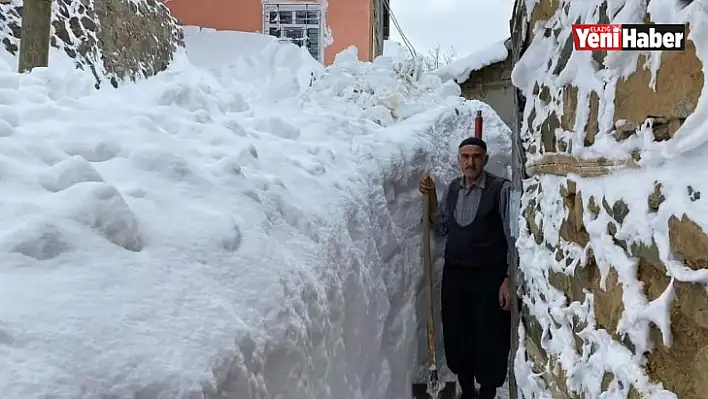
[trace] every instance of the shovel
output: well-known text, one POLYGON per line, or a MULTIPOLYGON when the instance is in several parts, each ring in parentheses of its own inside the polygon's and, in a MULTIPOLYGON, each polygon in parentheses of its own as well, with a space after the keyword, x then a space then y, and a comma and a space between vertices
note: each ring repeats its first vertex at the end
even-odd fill
POLYGON ((431 195, 423 195, 423 202, 424 211, 423 224, 423 255, 425 279, 426 305, 428 312, 426 332, 427 338, 427 345, 429 361, 428 378, 426 388, 426 392, 429 397, 433 399, 438 399, 445 386, 439 379, 436 357, 436 332, 434 322, 433 287, 433 275, 431 254, 430 219, 430 207, 431 195))

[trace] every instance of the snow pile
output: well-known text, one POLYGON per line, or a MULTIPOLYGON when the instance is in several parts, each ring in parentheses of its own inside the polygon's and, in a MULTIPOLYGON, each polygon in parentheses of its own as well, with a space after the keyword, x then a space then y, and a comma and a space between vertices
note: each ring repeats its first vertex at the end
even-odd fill
POLYGON ((461 84, 468 80, 471 73, 479 70, 495 63, 506 60, 509 55, 509 51, 505 43, 508 39, 495 43, 479 51, 455 61, 432 72, 440 77, 443 81, 453 80, 461 84))
POLYGON ((384 40, 383 55, 396 59, 402 59, 411 57, 409 50, 401 43, 397 41, 391 40, 384 40))
MULTIPOLYGON (((300 48, 245 34, 222 33, 236 44, 229 61, 222 51, 205 51, 198 46, 218 42, 220 33, 188 31, 186 55, 181 53, 167 71, 151 79, 109 90, 93 90, 93 79, 71 68, 39 69, 28 75, 18 75, 1 62, 0 91, 7 92, 0 107, 0 354, 0 390, 4 399, 129 397, 134 398, 407 398, 418 352, 416 300, 421 281, 418 176, 431 169, 441 182, 455 175, 455 145, 467 135, 477 109, 483 109, 489 121, 497 117, 484 103, 462 101, 436 78, 412 87, 385 56, 370 65, 351 61, 353 53, 341 53, 337 64, 325 70, 300 48), (263 44, 265 48, 242 56, 239 48, 263 44)), ((500 168, 508 161, 509 132, 492 130, 502 122, 488 122, 486 133, 500 168)))
MULTIPOLYGON (((234 62, 235 58, 244 58, 256 56, 262 52, 265 47, 278 41, 275 37, 255 33, 224 31, 217 31, 213 29, 194 26, 183 26, 185 44, 189 49, 189 60, 195 66, 206 67, 234 62)), ((298 66, 302 61, 292 63, 298 66)))
MULTIPOLYGON (((676 2, 668 0, 651 0, 648 5, 638 0, 626 0, 608 3, 595 0, 586 2, 562 1, 549 19, 534 26, 534 39, 513 71, 513 83, 523 91, 527 100, 523 118, 522 137, 527 150, 545 148, 540 132, 549 119, 564 114, 563 87, 574 86, 578 91, 574 131, 555 130, 555 138, 567 140, 569 154, 577 158, 630 159, 639 154, 641 168, 614 173, 608 177, 586 178, 569 174, 568 178, 549 175, 535 176, 526 181, 522 208, 531 211, 528 221, 522 218, 520 238, 517 243, 526 291, 523 299, 529 313, 541 326, 541 347, 556 362, 545 365, 547 374, 563 380, 571 396, 624 398, 631 394, 652 398, 677 398, 659 381, 650 381, 646 359, 656 355, 658 345, 672 345, 671 308, 676 293, 674 282, 708 284, 708 274, 704 269, 691 270, 673 249, 675 244, 670 238, 669 220, 673 215, 680 220, 684 214, 704 231, 708 231, 708 219, 705 205, 693 193, 708 189, 708 178, 694 172, 705 169, 708 152, 706 128, 708 123, 706 85, 694 111, 670 140, 655 142, 650 119, 623 142, 615 139, 615 89, 619 81, 635 72, 640 54, 636 52, 609 52, 602 66, 593 57, 593 52, 565 50, 573 23, 608 23, 601 20, 604 6, 610 23, 641 23, 646 12, 655 23, 690 23, 690 34, 705 74, 708 62, 708 23, 704 2, 676 2), (662 294, 649 298, 646 292, 650 288, 638 279, 640 259, 634 248, 655 248, 668 276, 662 294), (615 331, 608 331, 598 324, 597 299, 613 288, 607 280, 610 275, 616 276, 622 299, 615 331), (596 268, 599 275, 599 289, 584 292, 583 298, 571 302, 559 288, 551 284, 551 275, 566 276, 579 285, 587 274, 586 268, 596 268), (563 191, 580 197, 580 221, 587 234, 587 245, 566 239, 565 225, 578 209, 569 209, 563 191), (594 91, 599 99, 597 122, 600 128, 592 145, 585 144, 585 127, 590 117, 590 96, 594 91), (548 88, 552 101, 543 100, 538 88, 548 88), (651 205, 654 194, 660 186, 660 205, 651 205), (531 231, 531 224, 539 229, 537 233, 531 231)), ((516 375, 525 398, 552 398, 553 392, 524 359, 526 327, 520 329, 520 350, 517 354, 516 375)), ((651 72, 653 85, 662 62, 662 52, 647 53, 648 61, 643 67, 651 72)), ((545 158, 543 151, 531 151, 526 155, 529 166, 545 158)), ((531 15, 534 2, 527 2, 527 15, 531 15)))

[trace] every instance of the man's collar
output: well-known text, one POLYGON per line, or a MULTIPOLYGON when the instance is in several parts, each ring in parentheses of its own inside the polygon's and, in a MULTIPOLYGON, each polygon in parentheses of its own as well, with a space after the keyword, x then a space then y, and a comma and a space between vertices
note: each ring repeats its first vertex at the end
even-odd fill
MULTIPOLYGON (((483 189, 485 188, 486 177, 486 173, 487 172, 483 171, 482 172, 475 181, 470 184, 469 187, 475 185, 483 189)), ((467 178, 463 175, 461 181, 460 179, 460 184, 462 188, 468 188, 468 186, 466 183, 467 178)))

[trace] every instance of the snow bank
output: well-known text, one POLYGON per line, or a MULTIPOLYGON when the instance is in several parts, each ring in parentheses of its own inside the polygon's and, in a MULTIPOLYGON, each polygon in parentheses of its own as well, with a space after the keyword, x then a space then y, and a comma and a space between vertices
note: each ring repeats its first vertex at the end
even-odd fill
MULTIPOLYGON (((8 92, 0 109, 0 354, 0 391, 5 399, 51 398, 277 398, 407 398, 418 358, 416 299, 421 281, 418 177, 426 170, 434 172, 440 181, 453 177, 456 143, 467 135, 477 109, 494 112, 480 102, 464 102, 436 79, 414 86, 397 74, 391 60, 382 56, 373 64, 350 62, 346 53, 328 70, 307 60, 301 49, 254 36, 225 33, 225 38, 245 46, 265 44, 265 49, 229 60, 198 48, 213 41, 191 30, 186 49, 164 74, 113 90, 93 90, 93 81, 74 69, 39 69, 28 75, 16 75, 7 64, 0 74, 0 91, 8 92)), ((508 131, 494 131, 490 120, 486 130, 495 159, 503 170, 509 148, 508 131)))
POLYGON ((443 81, 453 80, 460 84, 468 80, 471 73, 481 69, 492 64, 506 60, 509 55, 509 52, 505 44, 508 39, 493 44, 479 51, 455 61, 432 72, 440 77, 443 81))
POLYGON ((401 43, 397 41, 391 40, 384 40, 383 55, 396 59, 400 59, 407 58, 411 57, 409 50, 401 43))
MULTIPOLYGON (((195 26, 184 26, 183 30, 185 43, 191 63, 196 66, 215 66, 232 63, 237 59, 256 56, 262 52, 264 48, 278 42, 276 37, 254 33, 230 31, 218 31, 214 29, 195 26)), ((293 65, 300 65, 302 62, 294 62, 293 65)))
POLYGON ((708 355, 704 350, 708 336, 701 306, 705 306, 708 275, 704 258, 708 220, 705 205, 695 193, 707 189, 708 179, 695 172, 706 168, 706 89, 704 83, 708 51, 707 22, 704 2, 676 2, 667 0, 602 2, 544 1, 526 3, 526 15, 549 19, 531 21, 533 39, 513 71, 512 80, 526 95, 522 132, 529 170, 538 172, 524 183, 522 229, 517 243, 524 282, 524 301, 527 325, 520 328, 520 345, 515 372, 526 398, 569 397, 608 398, 645 397, 650 398, 703 397, 707 374, 686 368, 686 364, 705 364, 708 355), (690 43, 685 53, 577 52, 572 50, 571 23, 641 23, 645 16, 658 23, 690 23, 690 43))

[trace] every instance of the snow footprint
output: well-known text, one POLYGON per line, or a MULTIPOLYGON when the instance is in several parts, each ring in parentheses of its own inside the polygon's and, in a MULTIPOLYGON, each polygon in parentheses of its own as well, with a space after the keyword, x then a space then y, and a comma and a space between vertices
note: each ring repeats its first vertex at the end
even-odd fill
POLYGON ((291 159, 290 161, 292 165, 300 169, 305 170, 309 174, 313 176, 319 176, 324 175, 327 171, 326 165, 317 160, 311 161, 306 161, 304 162, 300 160, 296 159, 291 159))
POLYGON ((148 149, 135 151, 130 157, 130 161, 138 168, 145 171, 156 173, 174 182, 188 181, 194 183, 202 183, 204 180, 198 173, 197 169, 185 159, 171 152, 160 149, 148 149))
POLYGON ((17 230, 13 231, 7 240, 11 247, 10 252, 16 252, 31 258, 42 261, 52 259, 60 255, 73 249, 73 245, 68 241, 67 236, 63 230, 48 220, 38 220, 29 222, 17 230))
POLYGON ((253 128, 260 131, 271 134, 275 136, 290 140, 296 140, 301 136, 301 132, 298 128, 286 121, 278 117, 266 117, 262 118, 258 118, 251 121, 253 128))

